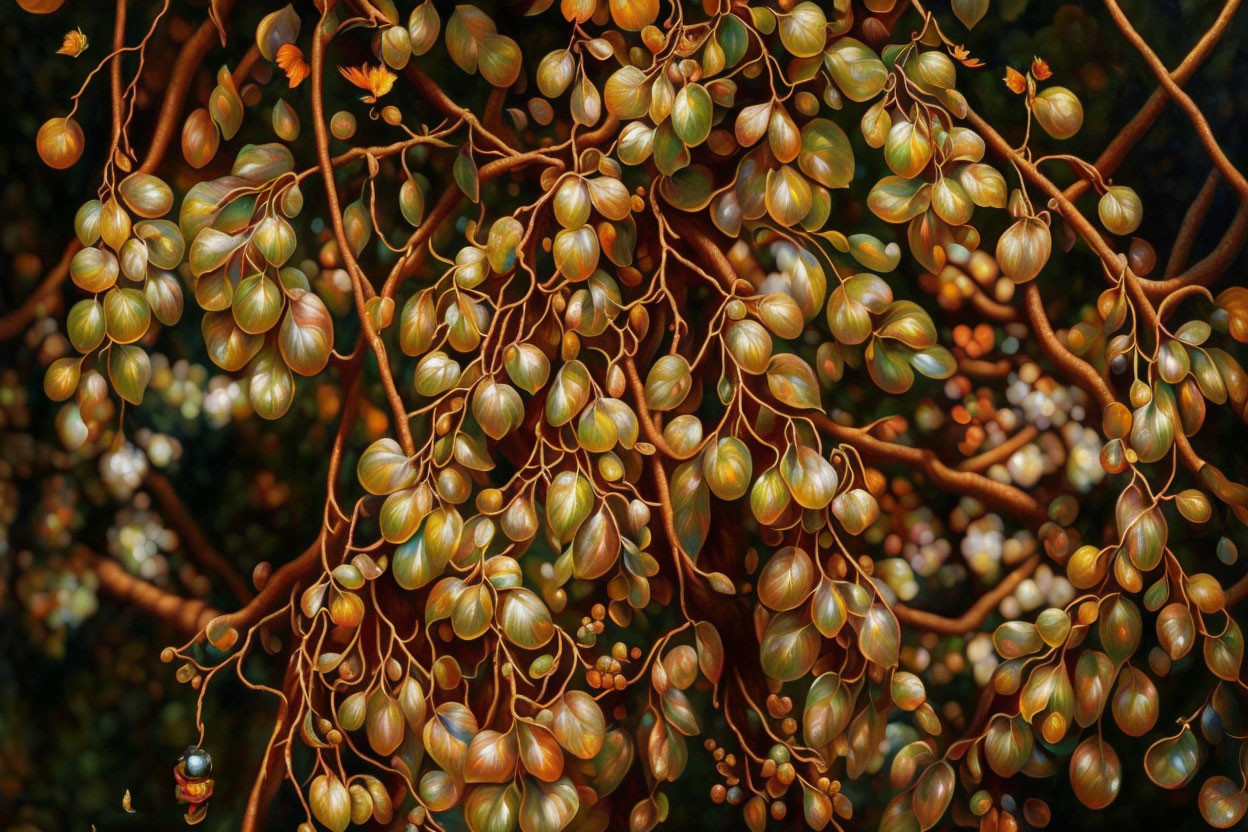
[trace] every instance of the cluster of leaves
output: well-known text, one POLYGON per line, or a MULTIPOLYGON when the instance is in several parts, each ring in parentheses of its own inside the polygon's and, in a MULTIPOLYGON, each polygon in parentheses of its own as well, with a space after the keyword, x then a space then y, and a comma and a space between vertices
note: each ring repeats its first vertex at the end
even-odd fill
MULTIPOLYGON (((283 71, 288 89, 312 86, 310 113, 277 97, 269 124, 282 141, 239 147, 228 174, 196 180, 173 222, 174 189, 114 149, 96 198, 77 211, 71 279, 84 293, 65 321, 77 357, 54 361, 44 380, 66 445, 82 445, 108 391, 138 406, 151 375, 141 339, 182 317, 184 280, 202 311, 203 346, 222 370, 248 373, 251 404, 262 418, 282 418, 296 395, 296 378, 327 371, 338 325, 307 272, 290 264, 301 246, 348 277, 361 332, 355 351, 334 363, 345 378, 372 352, 394 432, 362 449, 355 472, 363 494, 344 513, 331 486, 319 549, 292 605, 284 740, 301 739, 311 764, 296 776, 310 819, 336 832, 403 813, 414 826, 462 822, 477 832, 606 828, 614 810, 637 832, 652 830, 671 810, 664 786, 686 773, 695 737, 714 730, 742 752, 715 767, 753 831, 799 796, 805 824, 820 830, 854 815, 842 785, 883 767, 889 721, 909 720, 923 735, 893 755, 884 830, 927 830, 951 816, 1001 830, 1018 823, 992 795, 1017 775, 1047 776, 1067 754, 1073 793, 1094 809, 1118 797, 1124 766, 1101 730, 1105 705, 1127 736, 1149 735, 1159 719, 1157 688, 1134 664, 1149 610, 1168 671, 1200 641, 1214 685, 1198 719, 1207 744, 1238 736, 1243 637, 1213 576, 1186 573, 1168 546, 1167 502, 1193 525, 1213 518, 1212 494, 1243 521, 1248 492, 1207 462, 1186 491, 1142 465, 1169 461, 1203 425, 1208 405, 1246 406, 1248 378, 1223 339, 1248 340, 1248 292, 1228 289, 1212 314, 1140 343, 1142 307, 1130 286, 1155 260, 1147 242, 1132 242, 1120 273, 1062 348, 1134 377, 1127 400, 1103 407, 1104 469, 1130 474, 1105 545, 1084 545, 1072 518, 1040 528, 1043 545, 1083 594, 1066 607, 998 627, 989 717, 959 739, 948 730, 919 677, 900 668, 904 631, 863 536, 878 521, 886 480, 845 437, 868 435, 825 416, 824 394, 852 374, 889 396, 958 371, 929 313, 893 279, 903 248, 856 227, 832 228, 834 191, 903 230, 910 258, 933 274, 981 248, 981 227, 996 228, 995 263, 1015 285, 1037 280, 1052 257, 1051 216, 986 160, 988 130, 973 128, 958 76, 980 65, 924 11, 910 36, 885 44, 893 2, 674 5, 664 20, 657 0, 535 2, 524 14, 560 22, 567 44, 540 57, 476 5, 457 5, 446 18, 427 0, 402 16, 392 2, 341 2, 272 11, 254 30, 259 57, 283 71), (327 52, 364 32, 378 64, 338 68, 398 140, 330 157, 319 71, 327 52), (483 116, 447 99, 430 76, 444 55, 456 85, 477 74, 494 90, 483 116), (326 188, 332 239, 300 229, 304 184, 315 175, 326 188), (364 159, 368 168, 359 198, 340 208, 334 169, 364 159), (316 125, 316 159, 300 172, 292 148, 307 117, 316 125), (711 538, 717 516, 766 553, 711 538), (863 152, 877 154, 891 174, 863 182, 863 152), (395 188, 402 231, 377 199, 378 186, 395 188), (421 94, 418 107, 395 95, 398 72, 421 94), (462 200, 474 205, 477 219, 443 227, 462 200), (635 621, 648 621, 649 643, 625 644, 635 621), (380 159, 400 158, 399 181, 386 181, 380 159), (622 640, 594 659, 608 626, 622 640), (442 124, 412 126, 434 108, 442 124)), ((209 169, 247 117, 233 74, 223 67, 207 103, 184 121, 181 153, 192 170, 209 169)), ((1056 141, 1075 136, 1084 121, 1081 102, 1040 61, 1005 81, 1026 102, 1017 113, 1056 141)), ((1149 748, 1144 769, 1159 786, 1178 789, 1194 779, 1203 753, 1190 719, 1149 748)), ((1095 175, 1100 223, 1112 236, 1134 234, 1144 214, 1138 195, 1095 175)), ((1248 810, 1248 791, 1217 775, 1201 787, 1200 811, 1216 827, 1236 824, 1248 810)), ((38 150, 53 168, 74 163, 84 142, 72 117, 41 129, 38 150)), ((253 641, 227 614, 205 628, 211 646, 241 658, 253 641)), ((350 140, 356 119, 344 111, 328 122, 333 137, 350 140)), ((954 2, 957 20, 973 26, 988 3, 954 2)), ((185 681, 210 671, 185 647, 185 681)), ((1015 168, 1032 163, 1024 150, 993 148, 1015 168)))

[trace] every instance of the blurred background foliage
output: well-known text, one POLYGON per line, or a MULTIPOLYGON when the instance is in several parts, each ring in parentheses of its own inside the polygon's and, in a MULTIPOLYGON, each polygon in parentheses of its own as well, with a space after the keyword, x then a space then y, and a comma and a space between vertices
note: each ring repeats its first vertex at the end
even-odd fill
MULTIPOLYGON (((222 583, 199 571, 144 489, 143 471, 156 468, 173 480, 210 540, 247 576, 261 560, 279 565, 304 548, 319 524, 330 431, 340 404, 333 384, 302 383, 292 414, 275 423, 248 416, 244 394, 209 364, 199 334, 199 315, 191 314, 159 339, 154 389, 142 407, 125 413, 126 436, 109 453, 69 454, 60 449, 40 380, 62 341, 51 316, 0 346, 0 830, 171 829, 182 823, 172 798, 172 767, 183 748, 196 740, 194 690, 177 684, 157 655, 179 635, 98 592, 80 548, 120 559, 127 568, 170 590, 230 610, 238 603, 222 583), (122 796, 128 788, 136 814, 122 811, 122 796)), ((50 172, 36 157, 33 137, 45 118, 65 112, 71 95, 112 39, 113 3, 70 0, 55 14, 34 17, 9 0, 0 8, 5 137, 0 146, 0 313, 18 306, 72 238, 72 211, 96 189, 101 143, 89 139, 109 133, 106 74, 99 75, 84 97, 79 119, 89 140, 85 160, 66 171, 50 172), (55 53, 66 31, 78 27, 92 44, 77 62, 55 53)), ((1119 35, 1099 2, 1061 3, 1050 0, 996 0, 972 34, 953 22, 946 1, 929 5, 986 68, 959 72, 971 104, 1013 142, 1022 137, 1023 105, 1000 81, 1007 65, 1023 68, 1037 55, 1048 61, 1057 81, 1077 92, 1086 110, 1084 129, 1062 148, 1092 161, 1152 93, 1156 83, 1138 55, 1119 35)), ((1171 106, 1114 177, 1139 191, 1147 210, 1139 234, 1155 244, 1161 257, 1210 167, 1186 119, 1171 106)), ((204 830, 234 829, 270 729, 275 702, 223 678, 204 701, 217 788, 204 830)), ((1206 829, 1193 805, 1193 788, 1170 793, 1143 786, 1142 741, 1121 743, 1128 783, 1122 798, 1099 814, 1078 805, 1064 777, 1028 783, 1053 806, 1053 816, 1108 827, 1206 829)), ((1248 160, 1248 73, 1242 55, 1248 36, 1248 13, 1242 13, 1187 88, 1233 161, 1248 160)), ((1168 66, 1176 66, 1222 8, 1220 0, 1132 0, 1122 7, 1168 66)), ((207 3, 176 1, 149 49, 136 124, 138 150, 180 42, 207 15, 207 3)), ((671 829, 736 828, 740 811, 704 799, 714 777, 705 755, 692 755, 689 773, 671 789, 671 829)), ((1062 257, 1062 271, 1047 271, 1051 318, 1074 324, 1103 287, 1099 266, 1085 254, 1062 257)), ((882 397, 848 380, 832 394, 862 423, 894 412, 912 417, 939 385, 917 385, 904 397, 882 397)), ((211 87, 211 67, 237 62, 268 3, 246 3, 236 11, 231 42, 211 55, 191 96, 202 102, 211 87)), ((872 828, 887 797, 886 777, 848 785, 858 812, 850 828, 872 828)), ((1198 256, 1216 243, 1234 206, 1232 193, 1222 188, 1194 250, 1198 256)), ((840 202, 841 228, 886 231, 864 208, 865 186, 840 202)), ((1245 447, 1228 422, 1215 464, 1242 471, 1245 447)), ((915 605, 957 610, 964 595, 923 584, 915 605)), ((920 298, 919 267, 907 258, 897 274, 896 296, 920 298)), ((353 453, 385 429, 385 416, 366 406, 353 453)), ((1116 490, 1094 491, 1083 501, 1083 517, 1109 517, 1116 490)), ((500 23, 522 21, 521 44, 548 42, 542 22, 500 13, 500 23)), ((271 816, 270 829, 291 829, 301 820, 284 794, 271 816)), ((861 153, 856 183, 872 182, 885 172, 879 154, 861 153)), ((1184 673, 1157 680, 1163 702, 1184 702, 1184 673)), ((463 103, 481 105, 486 90, 461 76, 453 90, 463 103)), ((195 180, 174 150, 166 163, 179 193, 195 180)), ((976 686, 966 674, 946 691, 972 706, 976 686)), ((145 27, 159 3, 131 2, 132 24, 145 27)), ((252 662, 247 671, 258 681, 275 682, 278 663, 252 662)), ((344 85, 334 84, 330 110, 354 102, 344 85)), ((354 324, 342 316, 337 342, 351 344, 354 324)), ((242 133, 267 131, 267 120, 252 115, 242 133)), ((959 318, 937 319, 944 344, 959 318)), ((1072 181, 1067 170, 1051 163, 1049 171, 1063 185, 1072 181)), ((1243 282, 1241 257, 1223 283, 1243 282)), ((264 102, 248 110, 266 113, 274 88, 266 86, 264 102)), ((1174 544, 1212 549, 1212 539, 1174 544)), ((913 27, 918 17, 908 12, 898 27, 913 27)), ((792 811, 786 825, 801 827, 801 813, 792 811)), ((308 217, 320 206, 310 188, 308 217)), ((295 155, 310 160, 309 145, 295 155)))

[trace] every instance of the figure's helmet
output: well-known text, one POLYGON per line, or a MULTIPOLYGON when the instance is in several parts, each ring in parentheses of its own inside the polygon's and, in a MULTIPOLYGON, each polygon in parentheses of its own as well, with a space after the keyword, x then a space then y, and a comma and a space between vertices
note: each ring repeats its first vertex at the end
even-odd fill
POLYGON ((211 775, 212 769, 211 757, 204 749, 197 747, 188 747, 178 760, 183 764, 187 775, 194 778, 205 778, 211 775))

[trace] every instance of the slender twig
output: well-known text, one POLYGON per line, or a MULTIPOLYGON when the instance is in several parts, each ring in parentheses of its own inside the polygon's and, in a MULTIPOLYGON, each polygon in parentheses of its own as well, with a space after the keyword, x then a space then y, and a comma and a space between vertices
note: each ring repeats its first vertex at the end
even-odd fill
POLYGON ((1213 169, 1187 209, 1176 236, 1164 272, 1166 278, 1174 277, 1185 268, 1193 245, 1214 198, 1220 177, 1218 171, 1213 169))
POLYGON ((220 576, 240 602, 246 603, 253 595, 248 584, 231 563, 214 548, 177 493, 172 483, 163 474, 150 469, 144 478, 144 487, 151 494, 164 518, 171 523, 193 558, 208 570, 220 576))
POLYGON ((913 608, 903 603, 895 603, 890 606, 901 623, 934 632, 952 635, 962 635, 975 631, 1000 603, 1017 589, 1020 584, 1033 574, 1041 561, 1040 555, 1032 555, 1010 573, 988 592, 978 598, 970 608, 956 618, 950 618, 913 608))
POLYGON ((334 175, 334 169, 329 152, 329 139, 324 114, 323 91, 324 56, 327 37, 319 31, 313 39, 311 73, 313 121, 318 159, 326 194, 333 229, 343 261, 352 280, 357 313, 369 347, 375 355, 384 390, 391 409, 400 443, 408 456, 415 456, 416 449, 406 411, 394 381, 385 347, 366 308, 367 298, 372 296, 373 291, 356 259, 346 235, 334 175))

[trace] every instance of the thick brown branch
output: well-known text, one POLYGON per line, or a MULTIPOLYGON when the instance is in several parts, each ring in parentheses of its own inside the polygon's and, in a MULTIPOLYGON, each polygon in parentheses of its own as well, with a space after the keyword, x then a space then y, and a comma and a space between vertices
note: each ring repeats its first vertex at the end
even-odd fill
MULTIPOLYGON (((311 545, 293 560, 286 563, 273 574, 263 588, 252 600, 239 610, 221 615, 217 625, 221 632, 231 628, 241 633, 245 632, 274 610, 278 609, 289 600, 290 594, 300 580, 315 569, 321 562, 322 546, 330 546, 337 540, 338 534, 345 524, 339 523, 327 538, 323 531, 311 545)), ((207 624, 205 619, 200 628, 207 624)))
MULTIPOLYGON (((1179 460, 1203 485, 1204 481, 1201 472, 1209 463, 1198 454, 1192 446, 1189 437, 1180 429, 1175 432, 1175 445, 1179 460)), ((1240 503, 1224 497, 1223 500, 1232 511, 1240 522, 1248 526, 1248 508, 1240 503)), ((1232 480, 1226 479, 1227 484, 1235 491, 1242 493, 1248 490, 1245 486, 1232 480)), ((1214 467, 1213 471, 1220 470, 1214 467)))
POLYGON ((1024 289, 1026 308, 1035 334, 1045 355, 1096 401, 1099 410, 1103 411, 1117 399, 1106 383, 1091 365, 1072 353, 1063 345, 1054 332, 1044 309, 1043 300, 1036 282, 1032 281, 1024 289))
POLYGON ((1142 281, 1144 291, 1151 300, 1159 301, 1172 293, 1190 285, 1207 285, 1212 283, 1230 267, 1248 240, 1248 201, 1241 203, 1217 246, 1199 261, 1177 276, 1165 280, 1153 281, 1142 281))
POLYGON ((864 429, 845 426, 835 422, 823 413, 813 413, 808 415, 818 429, 855 448, 865 457, 877 462, 906 465, 922 470, 936 486, 977 499, 989 506, 1020 520, 1034 531, 1048 521, 1047 511, 1034 498, 1016 487, 990 479, 977 473, 952 469, 943 463, 931 450, 892 443, 873 437, 864 429))
MULTIPOLYGON (((187 93, 197 70, 208 52, 217 41, 218 29, 212 20, 206 20, 185 43, 175 63, 166 87, 165 97, 150 142, 147 155, 139 168, 140 172, 151 173, 160 165, 172 139, 180 127, 180 117, 187 93)), ((215 0, 214 7, 216 15, 221 18, 228 14, 236 0, 215 0)))
POLYGON ((624 363, 625 373, 633 392, 642 428, 649 442, 654 445, 659 452, 671 458, 679 458, 668 445, 661 431, 654 421, 645 401, 645 389, 632 356, 625 358, 624 363))
POLYGON ((114 27, 113 50, 115 54, 110 65, 110 84, 112 119, 112 150, 116 151, 120 143, 124 116, 124 105, 122 87, 122 58, 125 41, 125 31, 127 4, 126 0, 117 0, 114 27))
POLYGON ((668 221, 673 230, 693 246, 695 250, 710 267, 712 273, 719 281, 726 292, 733 292, 739 285, 745 295, 754 294, 754 286, 738 275, 719 244, 689 216, 676 211, 668 221))
POLYGON ((191 636, 201 631, 219 613, 201 599, 185 599, 157 587, 129 573, 118 562, 88 552, 86 555, 99 581, 100 588, 116 600, 133 606, 172 625, 184 636, 191 636))

